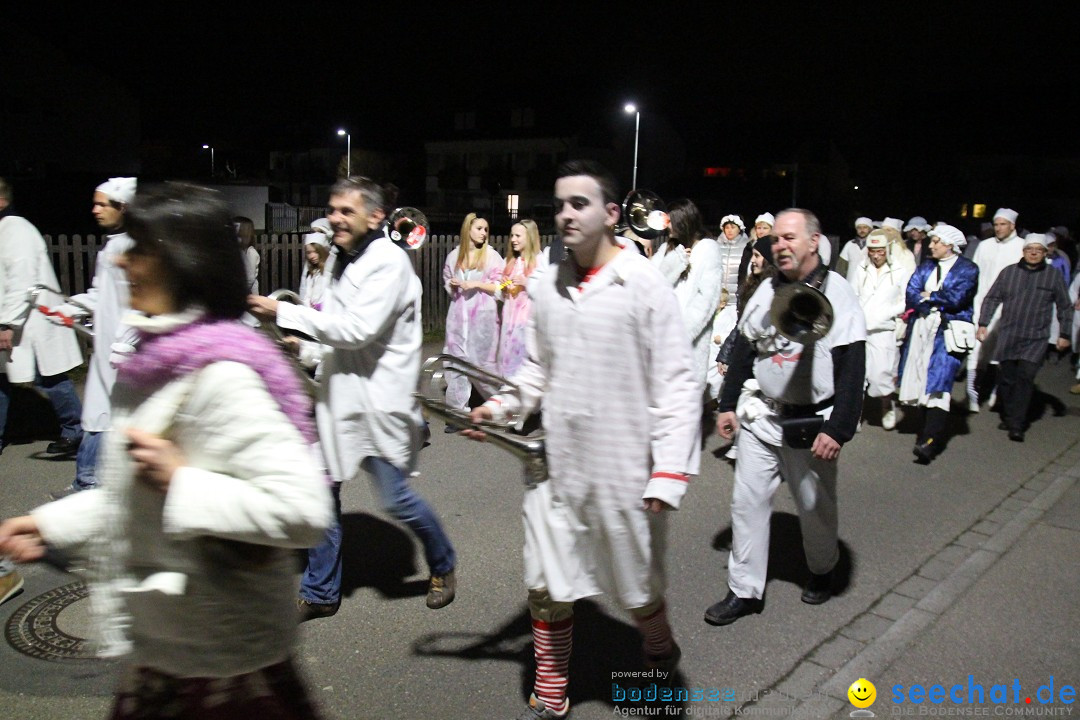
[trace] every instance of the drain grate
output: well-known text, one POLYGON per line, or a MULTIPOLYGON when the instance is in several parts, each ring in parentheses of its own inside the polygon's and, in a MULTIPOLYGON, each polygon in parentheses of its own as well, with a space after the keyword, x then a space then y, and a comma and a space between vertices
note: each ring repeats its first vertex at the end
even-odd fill
POLYGON ((89 590, 85 583, 80 581, 54 588, 32 599, 15 611, 8 621, 5 630, 6 639, 13 648, 27 656, 55 662, 74 660, 82 661, 95 659, 94 649, 87 639, 74 636, 62 630, 58 621, 62 613, 76 603, 89 597, 89 590))

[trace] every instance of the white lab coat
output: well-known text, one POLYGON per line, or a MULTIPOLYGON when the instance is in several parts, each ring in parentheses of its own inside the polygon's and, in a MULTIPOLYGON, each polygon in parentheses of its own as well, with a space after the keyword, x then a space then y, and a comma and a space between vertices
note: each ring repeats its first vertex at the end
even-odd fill
MULTIPOLYGON (((422 287, 405 252, 384 235, 380 235, 347 267, 336 281, 331 278, 321 311, 299 305, 279 303, 277 325, 309 334, 328 348, 322 357, 316 415, 321 443, 331 475, 339 482, 356 477, 364 457, 380 457, 408 473, 415 469, 423 420, 414 394, 419 382, 422 335, 421 310, 422 287)), ((349 261, 337 246, 330 255, 335 264, 349 261)))
POLYGON ((677 274, 665 272, 672 259, 686 255, 682 247, 669 253, 669 247, 666 242, 655 252, 651 260, 673 285, 691 346, 695 373, 704 390, 706 375, 715 355, 708 357, 712 339, 713 320, 722 289, 721 275, 722 271, 720 248, 716 241, 710 238, 701 238, 688 253, 688 263, 682 263, 677 274))
MULTIPOLYGON (((71 300, 89 308, 93 314, 93 352, 87 376, 83 403, 82 426, 85 431, 100 432, 110 429, 110 394, 116 378, 116 370, 110 362, 110 356, 114 342, 134 347, 137 340, 137 332, 120 319, 129 314, 129 285, 125 273, 117 264, 117 259, 131 248, 133 241, 126 233, 112 234, 97 255, 95 271, 91 286, 86 293, 72 296, 71 300)), ((70 311, 79 312, 77 308, 64 308, 66 314, 70 311)))
POLYGON ((6 372, 11 383, 26 383, 34 381, 36 371, 43 376, 58 375, 83 363, 83 357, 73 329, 52 325, 43 314, 31 308, 27 297, 28 291, 34 284, 42 284, 54 289, 59 289, 59 284, 51 263, 44 240, 36 228, 24 218, 10 215, 0 219, 0 322, 14 329, 13 350, 0 352, 0 371, 6 372))

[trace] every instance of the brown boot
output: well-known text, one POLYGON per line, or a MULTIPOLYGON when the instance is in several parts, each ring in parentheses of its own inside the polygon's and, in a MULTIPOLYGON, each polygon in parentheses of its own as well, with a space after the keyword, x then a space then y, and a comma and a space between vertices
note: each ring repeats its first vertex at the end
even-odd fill
POLYGON ((445 607, 454 600, 456 592, 456 585, 455 572, 452 570, 446 574, 441 576, 435 575, 430 576, 429 586, 426 598, 426 604, 429 609, 439 609, 445 607))

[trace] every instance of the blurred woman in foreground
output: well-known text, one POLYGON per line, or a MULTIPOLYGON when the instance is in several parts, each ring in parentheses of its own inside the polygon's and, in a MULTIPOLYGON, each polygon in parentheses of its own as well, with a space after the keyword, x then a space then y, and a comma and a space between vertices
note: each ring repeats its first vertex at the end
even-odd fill
POLYGON ((76 494, 0 524, 0 552, 21 563, 41 559, 46 544, 90 557, 92 606, 100 632, 101 655, 130 654, 131 667, 121 682, 112 717, 295 718, 316 716, 290 659, 298 617, 295 604, 298 570, 293 550, 317 544, 330 519, 330 494, 309 449, 316 438, 308 400, 291 366, 267 338, 238 322, 248 291, 243 262, 226 208, 209 190, 172 184, 159 191, 137 197, 129 213, 129 232, 135 244, 119 259, 130 283, 131 308, 147 315, 128 319, 142 334, 138 350, 120 369, 112 398, 113 426, 104 441, 99 469, 100 489, 76 494))

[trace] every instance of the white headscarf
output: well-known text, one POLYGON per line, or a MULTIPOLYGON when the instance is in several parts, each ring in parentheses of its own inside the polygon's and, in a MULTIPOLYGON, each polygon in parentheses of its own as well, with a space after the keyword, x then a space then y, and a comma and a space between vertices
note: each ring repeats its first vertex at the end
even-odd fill
POLYGON ((761 222, 765 222, 771 227, 775 225, 775 218, 773 214, 768 212, 765 212, 757 217, 755 221, 755 225, 761 222))

